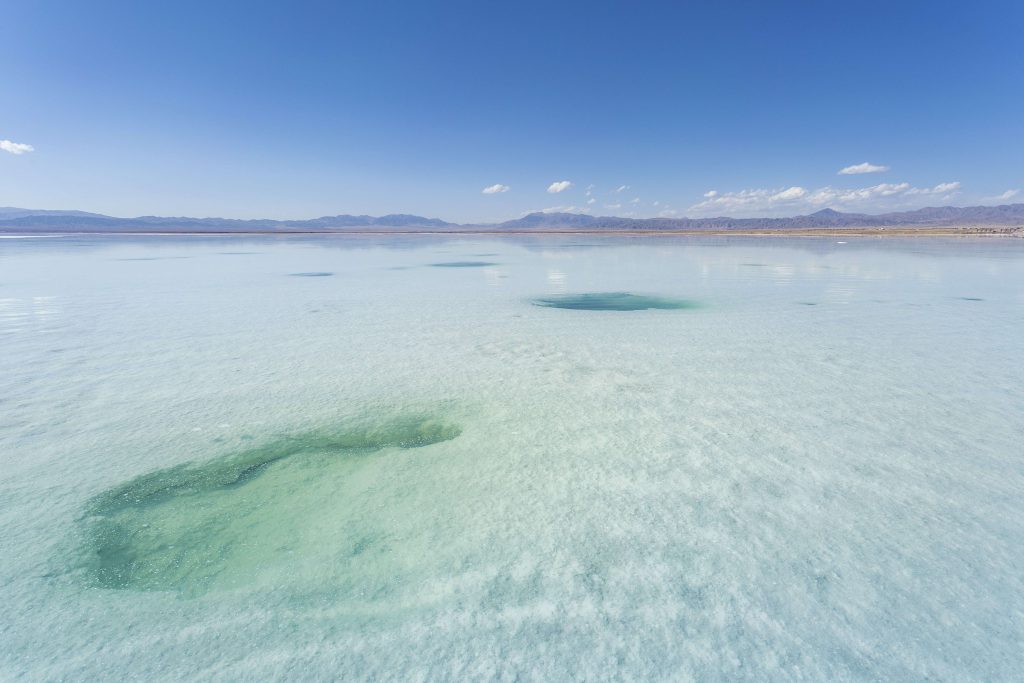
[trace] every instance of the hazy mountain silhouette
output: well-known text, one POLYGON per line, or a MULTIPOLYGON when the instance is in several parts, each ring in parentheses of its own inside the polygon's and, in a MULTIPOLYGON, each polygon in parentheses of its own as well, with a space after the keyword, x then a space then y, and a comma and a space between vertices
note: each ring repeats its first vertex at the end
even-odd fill
POLYGON ((958 226, 1024 226, 1024 203, 1007 205, 962 207, 931 207, 910 211, 875 214, 847 213, 826 209, 810 214, 784 218, 647 218, 641 219, 568 213, 535 212, 514 220, 489 224, 461 225, 437 219, 405 214, 393 214, 378 217, 346 214, 303 220, 239 219, 147 216, 123 218, 78 211, 36 210, 0 206, 0 230, 10 232, 56 231, 81 232, 238 232, 261 231, 275 232, 330 231, 358 228, 446 230, 464 228, 491 230, 553 230, 557 229, 596 230, 675 230, 784 229, 958 226))
POLYGON ((813 214, 782 218, 739 218, 725 217, 699 218, 653 218, 639 219, 558 213, 532 213, 518 219, 501 223, 494 227, 509 229, 602 228, 625 230, 734 229, 784 229, 924 226, 1024 226, 1024 202, 1013 205, 961 207, 932 207, 911 211, 880 214, 845 213, 826 208, 813 214))

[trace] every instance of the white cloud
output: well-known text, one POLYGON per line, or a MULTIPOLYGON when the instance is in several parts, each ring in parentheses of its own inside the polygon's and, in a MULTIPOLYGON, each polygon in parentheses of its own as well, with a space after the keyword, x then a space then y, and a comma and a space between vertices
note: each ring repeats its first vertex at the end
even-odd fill
POLYGON ((676 216, 678 213, 678 211, 671 209, 665 209, 660 211, 658 215, 660 217, 667 218, 676 216))
POLYGON ((609 209, 618 209, 622 207, 621 203, 617 203, 613 204, 608 204, 604 205, 604 208, 609 209))
POLYGON ((827 207, 864 210, 893 210, 921 204, 921 200, 948 199, 961 188, 960 182, 945 182, 929 188, 916 188, 906 182, 898 183, 884 183, 862 188, 846 189, 827 186, 811 191, 798 186, 774 189, 746 189, 734 192, 709 192, 704 194, 704 200, 690 207, 689 211, 696 214, 761 215, 787 215, 799 212, 813 212, 827 207))
POLYGON ((592 197, 590 197, 587 202, 588 205, 593 204, 596 202, 596 199, 592 197))
POLYGON ((801 187, 794 186, 771 195, 771 200, 776 201, 782 201, 802 198, 807 195, 807 190, 801 187))
POLYGON ((884 172, 889 170, 889 166, 872 164, 868 162, 864 162, 862 163, 848 166, 840 170, 837 174, 844 175, 849 175, 884 172))
POLYGON ((559 193, 571 187, 573 182, 566 180, 558 181, 551 183, 547 190, 548 193, 559 193))
POLYGON ((713 198, 717 196, 718 192, 715 190, 709 190, 702 195, 706 198, 713 198))
POLYGON ((34 147, 31 145, 23 143, 18 143, 4 139, 0 141, 0 150, 2 150, 15 155, 20 155, 25 153, 34 151, 34 147))
MULTIPOLYGON (((961 188, 961 182, 948 182, 939 184, 932 188, 911 188, 905 191, 907 195, 947 195, 955 192, 961 188)), ((902 183, 901 186, 907 185, 907 183, 902 183)))
POLYGON ((634 198, 629 202, 633 204, 638 204, 640 201, 640 199, 638 198, 634 198))
POLYGON ((543 213, 547 214, 554 213, 575 213, 584 214, 591 213, 591 209, 584 207, 578 207, 574 205, 568 205, 566 206, 555 206, 524 212, 523 216, 533 213, 543 213))
POLYGON ((620 185, 615 191, 615 193, 620 193, 628 189, 629 189, 630 186, 626 185, 620 185))
POLYGON ((995 196, 989 197, 984 198, 983 201, 994 201, 996 202, 1009 200, 1018 195, 1022 191, 1019 189, 1009 189, 1001 194, 995 196))
POLYGON ((510 188, 509 186, 498 183, 484 188, 482 191, 483 194, 494 194, 507 192, 510 188))

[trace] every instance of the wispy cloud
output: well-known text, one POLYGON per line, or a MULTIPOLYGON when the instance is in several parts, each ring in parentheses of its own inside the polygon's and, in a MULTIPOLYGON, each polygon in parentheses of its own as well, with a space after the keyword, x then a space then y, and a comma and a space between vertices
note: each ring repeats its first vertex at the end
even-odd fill
POLYGON ((614 210, 614 209, 618 209, 622 207, 622 203, 615 203, 613 204, 606 204, 605 203, 604 208, 614 210))
POLYGON ((615 191, 615 193, 620 193, 626 190, 628 190, 630 186, 626 185, 620 185, 615 191))
POLYGON ((578 213, 583 214, 590 213, 591 209, 584 207, 578 207, 574 205, 568 205, 564 206, 557 206, 547 207, 542 209, 525 212, 523 215, 527 215, 531 213, 543 213, 547 214, 554 213, 578 213))
POLYGON ((871 173, 877 173, 884 172, 889 170, 889 166, 872 164, 868 162, 863 162, 863 163, 852 165, 841 169, 838 173, 840 175, 851 175, 871 173))
POLYGON ((957 192, 961 186, 959 182, 948 182, 925 188, 912 187, 908 182, 896 183, 884 183, 862 188, 844 189, 827 186, 812 191, 799 186, 773 189, 748 189, 732 192, 720 192, 713 190, 704 193, 704 200, 690 207, 689 211, 696 214, 771 215, 807 211, 816 211, 826 207, 853 208, 864 210, 875 209, 881 210, 903 208, 920 203, 922 199, 947 199, 957 192))
POLYGON ((566 180, 558 181, 551 183, 547 190, 548 193, 559 193, 571 187, 573 182, 566 180))
POLYGON ((799 199, 805 197, 808 191, 801 187, 794 186, 787 189, 774 193, 769 200, 776 201, 782 201, 799 199))
POLYGON ((587 204, 590 205, 596 203, 596 199, 594 197, 590 197, 587 201, 587 204))
POLYGON ((0 141, 0 150, 16 155, 21 155, 25 153, 34 151, 34 147, 32 145, 23 143, 18 143, 4 139, 0 141))
MULTIPOLYGON (((948 182, 941 183, 932 188, 909 188, 906 192, 907 196, 922 195, 946 195, 954 193, 959 190, 961 186, 961 182, 948 182)), ((904 187, 908 183, 903 183, 899 185, 904 187)))
POLYGON ((1019 189, 1009 189, 999 195, 984 198, 983 201, 991 201, 996 202, 1009 200, 1020 194, 1021 190, 1019 189))
POLYGON ((506 192, 510 190, 509 186, 498 183, 484 188, 481 192, 488 195, 493 194, 502 193, 506 192))

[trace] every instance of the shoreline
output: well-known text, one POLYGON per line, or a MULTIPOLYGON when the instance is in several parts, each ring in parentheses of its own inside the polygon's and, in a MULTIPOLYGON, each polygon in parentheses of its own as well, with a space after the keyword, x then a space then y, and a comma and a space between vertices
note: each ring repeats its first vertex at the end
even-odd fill
POLYGON ((893 227, 836 228, 708 229, 622 230, 618 229, 506 229, 498 230, 476 229, 439 229, 417 228, 373 229, 360 228, 328 230, 234 230, 96 231, 66 230, 31 231, 6 231, 0 227, 0 237, 93 236, 273 236, 420 235, 443 236, 521 236, 525 235, 544 236, 657 236, 828 237, 998 237, 1024 238, 1024 226, 932 227, 893 227))

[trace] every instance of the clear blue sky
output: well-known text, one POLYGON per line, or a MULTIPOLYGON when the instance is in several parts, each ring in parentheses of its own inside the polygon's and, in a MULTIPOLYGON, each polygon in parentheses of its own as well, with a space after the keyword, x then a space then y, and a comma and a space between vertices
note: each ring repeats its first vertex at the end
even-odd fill
POLYGON ((791 215, 823 208, 874 211, 932 205, 1024 201, 1024 1, 959 2, 435 2, 95 2, 33 0, 6 4, 0 52, 0 205, 89 210, 103 213, 298 218, 340 213, 413 213, 463 221, 513 218, 525 212, 561 206, 607 215, 791 215), (871 172, 839 174, 841 169, 862 164, 871 172), (561 192, 548 192, 558 180, 572 183, 561 192), (508 190, 482 193, 495 184, 508 190))

